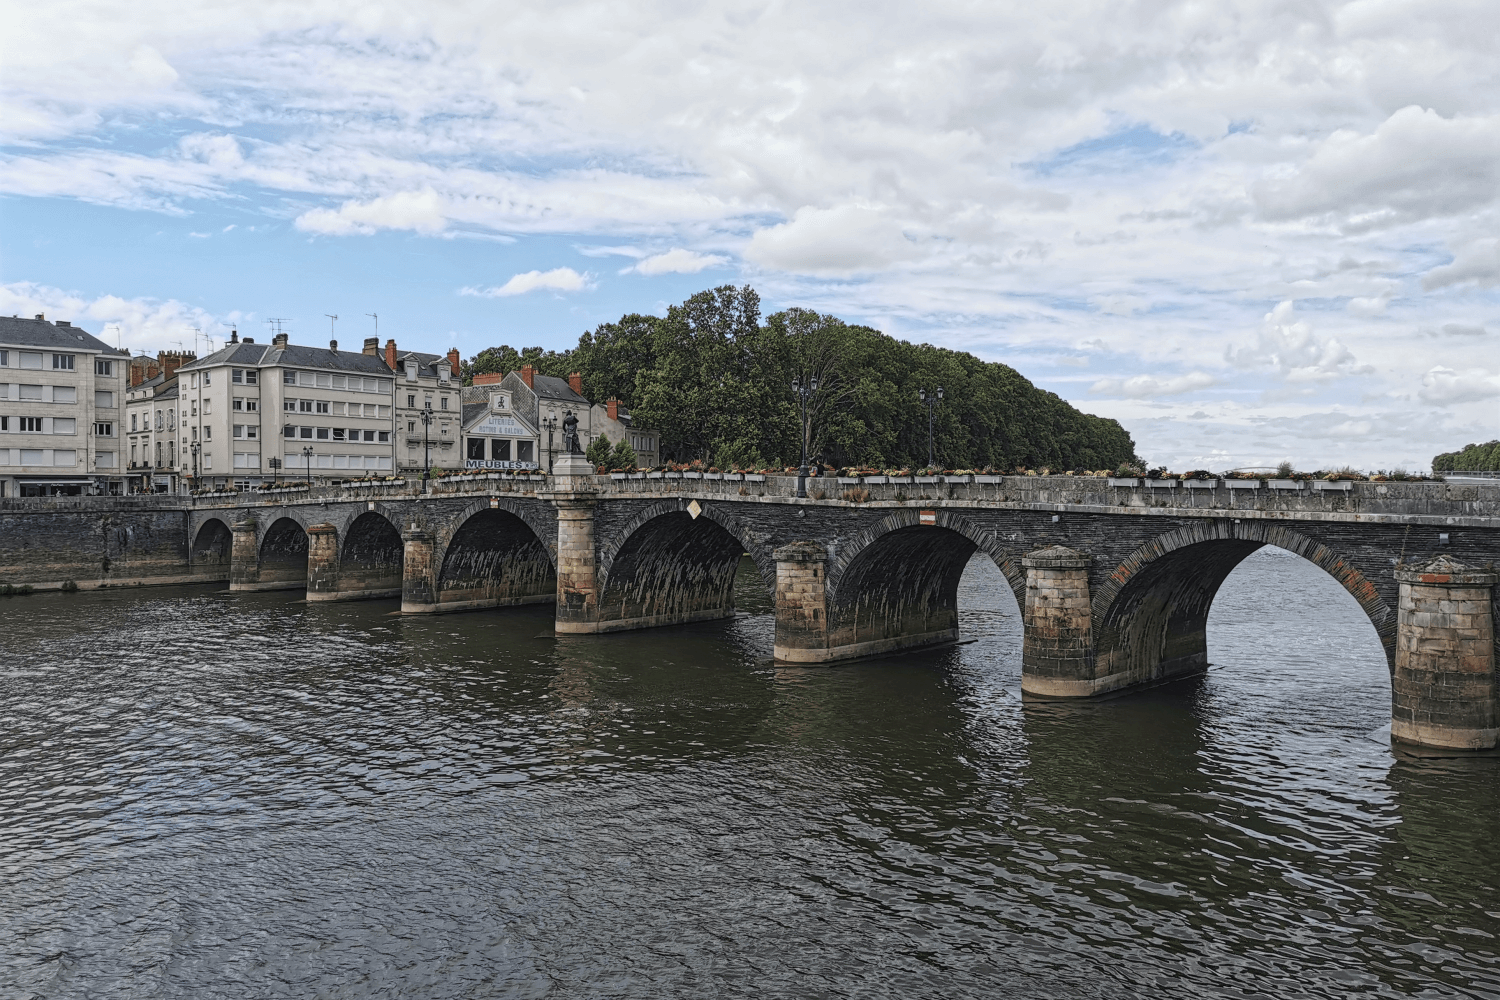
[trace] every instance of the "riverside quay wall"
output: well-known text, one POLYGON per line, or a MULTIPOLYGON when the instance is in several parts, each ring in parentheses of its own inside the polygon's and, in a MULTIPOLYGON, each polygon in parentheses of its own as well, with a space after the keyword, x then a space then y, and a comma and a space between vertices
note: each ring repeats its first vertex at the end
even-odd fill
POLYGON ((231 590, 302 589, 314 601, 399 597, 405 614, 427 614, 544 602, 555 604, 558 634, 612 632, 731 616, 735 573, 743 554, 752 558, 776 607, 775 657, 788 662, 825 663, 957 640, 957 585, 969 557, 983 551, 1005 575, 1024 617, 1023 692, 1033 698, 1097 698, 1206 670, 1208 613, 1218 587, 1239 562, 1262 545, 1279 545, 1322 568, 1358 601, 1385 649, 1393 680, 1393 735, 1406 742, 1450 748, 1486 749, 1497 745, 1495 575, 1500 556, 1500 485, 1435 483, 1257 484, 1216 482, 1161 484, 1080 477, 940 477, 902 481, 811 479, 801 499, 793 477, 489 476, 437 482, 425 493, 413 482, 193 497, 59 498, 0 501, 0 583, 90 587, 225 581, 231 590))

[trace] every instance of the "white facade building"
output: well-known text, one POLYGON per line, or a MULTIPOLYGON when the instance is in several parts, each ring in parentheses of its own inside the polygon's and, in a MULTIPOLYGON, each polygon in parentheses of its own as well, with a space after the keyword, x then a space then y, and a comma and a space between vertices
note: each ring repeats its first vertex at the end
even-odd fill
POLYGON ((127 356, 66 321, 49 322, 40 314, 33 319, 0 317, 0 496, 41 496, 124 492, 121 419, 127 356))
POLYGON ((290 345, 287 334, 279 334, 266 346, 233 334, 227 347, 179 369, 179 454, 184 454, 183 464, 196 487, 248 486, 275 479, 324 480, 394 475, 393 373, 381 357, 338 351, 336 340, 326 349, 290 345))

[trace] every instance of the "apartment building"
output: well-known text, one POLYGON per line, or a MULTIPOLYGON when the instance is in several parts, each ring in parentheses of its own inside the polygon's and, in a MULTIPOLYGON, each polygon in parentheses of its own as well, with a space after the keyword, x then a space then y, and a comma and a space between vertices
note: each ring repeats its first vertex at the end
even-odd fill
POLYGON ((179 369, 179 452, 188 475, 197 488, 237 485, 242 488, 277 479, 322 481, 394 473, 393 373, 380 356, 340 351, 335 340, 325 349, 290 344, 288 334, 277 334, 268 345, 234 334, 225 348, 179 369))
MULTIPOLYGON (((396 441, 395 459, 397 471, 408 474, 418 474, 425 468, 439 470, 464 468, 464 455, 460 444, 463 424, 462 382, 459 351, 451 348, 446 356, 398 349, 394 339, 388 339, 384 348, 385 363, 396 375, 394 400, 396 441)), ((364 353, 373 354, 379 339, 366 339, 364 353)))
POLYGON ((197 359, 191 352, 160 352, 155 359, 143 356, 132 358, 129 364, 129 384, 125 391, 126 401, 122 424, 124 428, 126 489, 130 493, 176 493, 185 488, 178 438, 180 396, 177 369, 197 359))
POLYGON ((582 376, 573 372, 567 380, 538 374, 532 365, 524 365, 516 373, 475 375, 473 386, 464 390, 464 434, 465 464, 471 468, 541 468, 550 471, 562 448, 562 422, 569 411, 577 416, 580 446, 586 449, 601 433, 613 444, 626 437, 637 452, 637 463, 644 468, 657 464, 659 452, 659 434, 636 426, 627 409, 616 399, 596 405, 582 395, 582 376))
POLYGON ((124 489, 120 434, 126 355, 66 321, 49 322, 40 313, 33 319, 0 316, 0 497, 121 493, 124 489))

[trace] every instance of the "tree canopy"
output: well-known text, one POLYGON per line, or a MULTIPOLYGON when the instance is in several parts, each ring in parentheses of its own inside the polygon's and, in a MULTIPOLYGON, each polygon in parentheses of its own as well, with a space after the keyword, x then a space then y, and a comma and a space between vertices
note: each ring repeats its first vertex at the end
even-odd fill
POLYGON ((1433 472, 1458 471, 1500 471, 1500 439, 1481 444, 1470 443, 1458 451, 1439 454, 1433 458, 1432 466, 1433 472))
POLYGON ((661 317, 632 314, 582 335, 575 349, 561 353, 503 345, 485 350, 464 364, 466 384, 476 373, 512 371, 529 362, 541 373, 561 377, 580 371, 585 395, 596 402, 619 397, 641 425, 661 432, 662 455, 680 461, 701 458, 721 466, 796 463, 802 449, 799 401, 791 383, 818 378, 818 390, 809 397, 808 455, 836 466, 917 467, 927 463, 928 413, 917 392, 944 387, 945 397, 933 410, 933 448, 937 464, 950 468, 1111 468, 1136 459, 1133 441, 1117 421, 1082 413, 1051 392, 1038 389, 1011 367, 948 349, 898 340, 871 328, 796 307, 761 319, 758 294, 749 287, 724 286, 696 294, 661 317))

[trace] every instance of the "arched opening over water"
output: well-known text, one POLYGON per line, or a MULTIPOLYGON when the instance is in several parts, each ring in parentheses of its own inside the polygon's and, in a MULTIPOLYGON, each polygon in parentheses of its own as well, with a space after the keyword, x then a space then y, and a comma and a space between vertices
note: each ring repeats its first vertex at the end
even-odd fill
POLYGON ((201 525, 193 542, 190 560, 193 570, 197 575, 212 579, 224 579, 228 577, 232 546, 232 534, 230 528, 219 518, 210 518, 201 525))
POLYGON ((404 549, 402 540, 396 527, 381 513, 370 511, 362 514, 350 524, 340 547, 339 589, 346 593, 354 592, 377 596, 399 595, 402 581, 404 549))
POLYGON ((767 555, 742 538, 738 523, 709 509, 696 518, 682 509, 646 513, 613 550, 602 554, 599 623, 630 622, 636 627, 674 624, 728 617, 734 614, 736 573, 740 571, 742 555, 749 552, 768 595, 774 592, 774 566, 762 564, 767 555))
POLYGON ((506 509, 485 507, 472 514, 454 533, 445 551, 439 576, 437 600, 440 606, 452 610, 468 607, 477 608, 554 601, 556 594, 556 575, 552 556, 530 525, 518 515, 506 509))
POLYGON ((263 586, 267 584, 281 583, 306 586, 309 542, 304 527, 297 521, 288 517, 282 517, 273 522, 262 537, 259 561, 259 583, 263 586))

